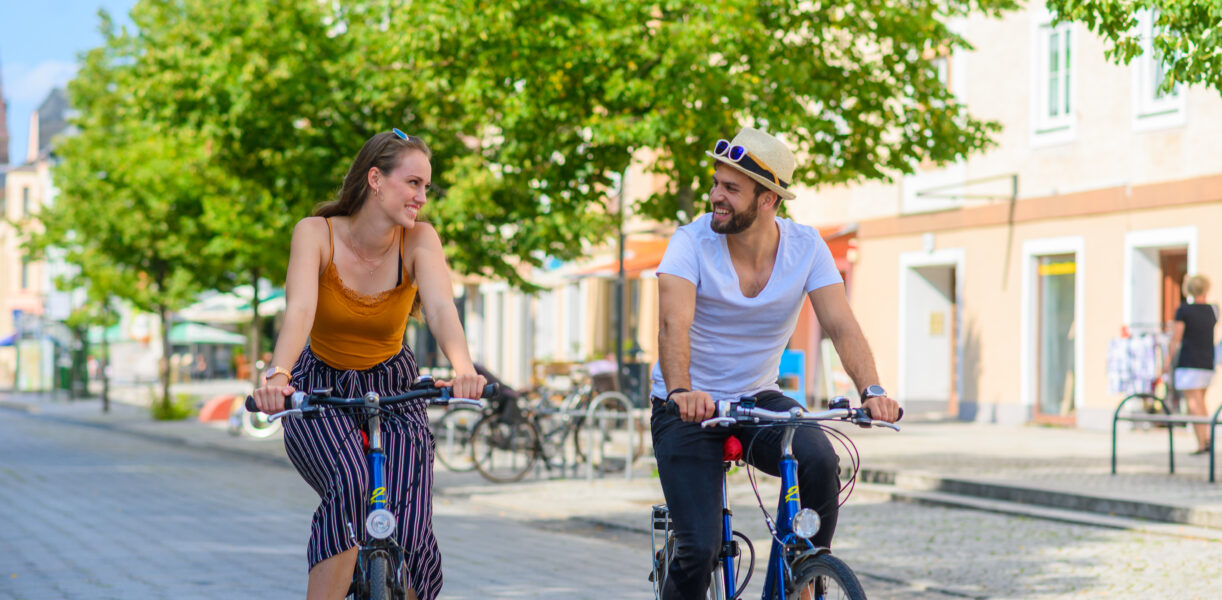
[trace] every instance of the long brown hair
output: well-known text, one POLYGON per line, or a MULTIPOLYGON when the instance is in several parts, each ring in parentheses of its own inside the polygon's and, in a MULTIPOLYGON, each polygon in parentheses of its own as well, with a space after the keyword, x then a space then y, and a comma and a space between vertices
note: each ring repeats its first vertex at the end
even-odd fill
MULTIPOLYGON (((354 160, 335 199, 318 204, 312 215, 327 218, 338 216, 351 216, 360 210, 370 193, 367 174, 370 168, 376 167, 384 176, 388 176, 398 164, 406 152, 414 150, 424 153, 426 157, 431 159, 432 155, 430 148, 421 138, 414 136, 400 137, 396 132, 383 132, 374 135, 364 144, 354 160)), ((416 292, 409 316, 419 319, 422 315, 420 294, 416 292)))
POLYGON ((367 176, 369 169, 375 167, 385 175, 389 175, 407 151, 418 150, 431 160, 432 154, 426 143, 419 137, 409 136, 405 139, 393 132, 382 132, 373 136, 364 144, 351 166, 335 199, 321 203, 315 208, 313 216, 331 217, 338 216, 349 216, 356 213, 363 205, 370 193, 367 176))

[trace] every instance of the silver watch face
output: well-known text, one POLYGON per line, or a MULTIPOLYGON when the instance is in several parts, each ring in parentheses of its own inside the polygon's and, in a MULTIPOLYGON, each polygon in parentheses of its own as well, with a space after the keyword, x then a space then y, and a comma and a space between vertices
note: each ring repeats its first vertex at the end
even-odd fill
POLYGON ((270 377, 276 373, 275 366, 264 371, 264 379, 270 378, 270 377))
POLYGON ((886 392, 881 386, 877 385, 871 385, 866 387, 863 391, 862 397, 865 398, 879 397, 886 396, 886 392))

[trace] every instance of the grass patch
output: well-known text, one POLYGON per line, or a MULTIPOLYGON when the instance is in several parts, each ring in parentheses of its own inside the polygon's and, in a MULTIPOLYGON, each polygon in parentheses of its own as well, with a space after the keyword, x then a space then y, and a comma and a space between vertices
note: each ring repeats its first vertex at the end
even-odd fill
POLYGON ((171 421, 188 419, 196 414, 196 409, 189 395, 185 394, 179 394, 171 400, 166 398, 153 402, 150 406, 151 415, 154 420, 163 421, 171 421))

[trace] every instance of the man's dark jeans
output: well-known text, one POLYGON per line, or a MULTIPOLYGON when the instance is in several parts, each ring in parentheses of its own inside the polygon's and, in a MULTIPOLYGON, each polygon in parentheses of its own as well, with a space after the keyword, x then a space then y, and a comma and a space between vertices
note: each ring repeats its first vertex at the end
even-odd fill
MULTIPOLYGON (((680 417, 665 413, 663 400, 654 398, 651 427, 660 480, 673 524, 677 545, 662 594, 663 600, 704 598, 721 547, 722 469, 722 444, 729 435, 737 435, 744 449, 744 459, 759 470, 777 476, 782 432, 776 428, 702 428, 696 422, 683 422, 680 417)), ((829 546, 835 529, 838 510, 838 458, 825 432, 814 428, 805 427, 797 429, 792 449, 799 464, 798 472, 801 506, 816 510, 822 519, 821 529, 812 541, 817 546, 829 546)), ((799 404, 778 392, 763 392, 757 396, 757 407, 775 411, 785 411, 799 404)))

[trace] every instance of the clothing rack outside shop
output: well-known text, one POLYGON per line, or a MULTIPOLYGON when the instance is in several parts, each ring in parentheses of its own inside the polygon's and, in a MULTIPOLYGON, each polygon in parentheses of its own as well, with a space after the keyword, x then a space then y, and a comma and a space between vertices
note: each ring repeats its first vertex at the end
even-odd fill
MULTIPOLYGON (((1180 408, 1172 377, 1163 374, 1171 337, 1162 323, 1131 323, 1121 327, 1121 335, 1109 341, 1107 356, 1107 368, 1109 392, 1128 395, 1137 394, 1149 394, 1161 399, 1171 412, 1179 412, 1180 408)), ((1154 402, 1144 402, 1142 409, 1146 412, 1162 412, 1154 402)))

